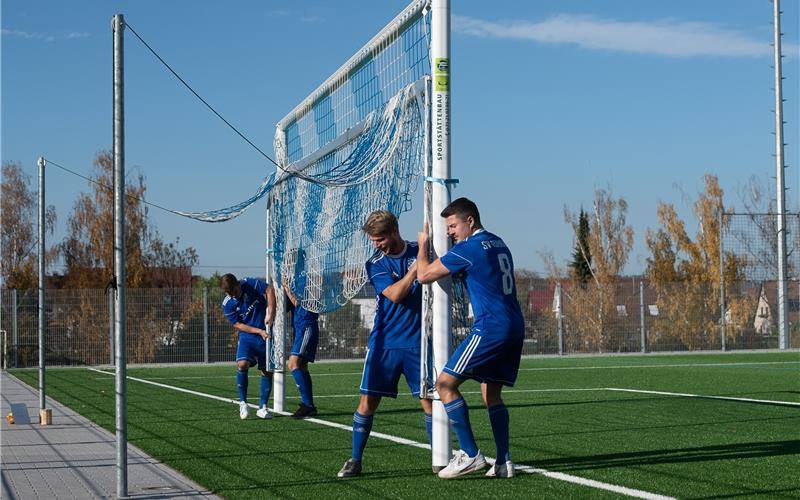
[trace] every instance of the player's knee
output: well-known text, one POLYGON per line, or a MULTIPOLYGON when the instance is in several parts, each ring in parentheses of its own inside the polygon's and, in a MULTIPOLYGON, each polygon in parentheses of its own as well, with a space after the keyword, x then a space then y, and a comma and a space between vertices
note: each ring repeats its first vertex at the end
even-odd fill
POLYGON ((304 364, 302 359, 295 355, 291 355, 288 360, 287 365, 290 371, 297 369, 304 369, 304 364))
POLYGON ((242 371, 247 371, 249 368, 249 362, 245 360, 241 360, 237 362, 237 368, 242 371))
POLYGON ((436 388, 437 392, 441 395, 450 395, 454 393, 457 387, 451 380, 441 377, 436 380, 436 388))
POLYGON ((357 410, 359 414, 367 416, 373 415, 375 413, 380 402, 380 398, 362 395, 357 410))

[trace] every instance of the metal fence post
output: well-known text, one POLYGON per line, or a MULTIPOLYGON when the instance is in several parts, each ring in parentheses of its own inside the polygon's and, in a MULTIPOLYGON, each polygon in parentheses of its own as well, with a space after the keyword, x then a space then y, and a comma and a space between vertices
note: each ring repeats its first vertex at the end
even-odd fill
POLYGON ((560 281, 556 285, 557 303, 556 312, 558 327, 558 354, 563 356, 564 352, 563 323, 562 291, 560 281))
POLYGON ((645 354, 647 350, 646 345, 645 311, 644 290, 644 284, 643 280, 640 280, 639 290, 640 300, 640 338, 641 352, 645 354))
POLYGON ((203 342, 204 362, 209 364, 209 321, 208 298, 208 288, 204 286, 203 291, 203 342))
POLYGON ((725 316, 726 312, 725 291, 724 268, 724 240, 723 236, 724 220, 724 212, 720 206, 719 213, 719 274, 720 284, 719 288, 720 294, 720 332, 721 350, 726 351, 726 320, 725 316))
POLYGON ((113 289, 109 294, 109 289, 107 289, 109 313, 109 353, 110 365, 113 366, 115 365, 115 345, 114 324, 115 316, 114 312, 115 308, 113 289))
POLYGON ((14 347, 14 368, 19 368, 19 352, 18 319, 18 295, 16 289, 11 289, 12 301, 12 340, 14 347))

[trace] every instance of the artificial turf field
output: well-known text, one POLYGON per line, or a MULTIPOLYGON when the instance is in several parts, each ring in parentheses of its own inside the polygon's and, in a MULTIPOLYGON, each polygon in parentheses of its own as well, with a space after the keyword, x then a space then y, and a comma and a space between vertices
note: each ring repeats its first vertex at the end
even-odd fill
MULTIPOLYGON (((350 453, 352 415, 357 405, 361 362, 318 363, 311 366, 318 417, 303 422, 279 415, 271 420, 239 419, 238 405, 205 396, 235 399, 235 364, 128 368, 128 441, 224 498, 617 498, 621 496, 696 498, 800 498, 800 352, 716 354, 541 358, 523 359, 516 386, 503 392, 511 418, 511 459, 523 468, 512 480, 489 479, 478 473, 449 481, 438 479, 431 471, 430 451, 421 447, 427 440, 419 405, 402 381, 399 399, 383 399, 364 456, 364 473, 358 478, 338 479, 335 475, 350 453), (415 442, 419 445, 378 438, 377 433, 415 442), (169 387, 188 389, 204 395, 179 392, 169 387)), ((47 368, 47 394, 113 432, 115 404, 113 371, 78 368, 47 368)), ((462 386, 479 446, 488 457, 496 455, 489 424, 476 383, 469 381, 462 386)), ((10 370, 12 374, 36 388, 37 370, 10 370)), ((287 410, 294 411, 298 396, 287 373, 287 410)), ((257 403, 258 371, 250 370, 250 403, 257 403)))

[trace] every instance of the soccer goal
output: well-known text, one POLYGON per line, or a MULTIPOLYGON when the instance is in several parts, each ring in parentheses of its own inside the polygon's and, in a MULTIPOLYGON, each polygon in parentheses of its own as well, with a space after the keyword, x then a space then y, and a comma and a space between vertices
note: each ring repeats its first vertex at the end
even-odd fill
MULTIPOLYGON (((267 272, 272 283, 290 287, 306 309, 323 314, 345 305, 367 282, 365 263, 375 250, 361 228, 369 213, 378 209, 389 210, 399 217, 417 203, 423 203, 437 255, 447 251, 446 227, 440 217, 433 217, 450 201, 449 134, 449 0, 416 0, 411 3, 277 124, 274 143, 279 171, 269 194, 267 221, 267 272)), ((436 285, 425 290, 423 357, 432 362, 422 375, 429 392, 434 373, 444 365, 450 346, 450 299, 448 286, 436 285)), ((443 407, 437 402, 434 409, 434 466, 446 466, 449 456, 448 422, 443 407)), ((276 358, 283 358, 289 332, 283 316, 279 315, 274 329, 276 358)), ((275 373, 275 408, 282 411, 284 391, 282 374, 275 373)), ((423 220, 402 221, 412 227, 422 227, 423 220)), ((283 294, 279 294, 279 310, 283 310, 283 294)))

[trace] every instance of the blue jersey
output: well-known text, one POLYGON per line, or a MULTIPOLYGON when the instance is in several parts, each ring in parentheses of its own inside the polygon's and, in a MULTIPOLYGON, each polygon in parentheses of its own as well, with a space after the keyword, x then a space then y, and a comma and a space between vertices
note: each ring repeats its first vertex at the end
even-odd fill
POLYGON ((381 294, 385 289, 402 279, 416 260, 418 248, 417 243, 405 242, 405 249, 398 255, 386 255, 379 251, 366 263, 367 275, 376 292, 376 311, 374 324, 369 340, 369 349, 396 349, 419 348, 421 331, 422 289, 419 283, 415 280, 408 294, 401 302, 396 304, 381 294))
POLYGON ((524 334, 524 319, 517 298, 512 256, 505 243, 498 236, 481 229, 451 248, 449 252, 440 258, 440 262, 453 274, 462 271, 466 273, 466 283, 475 320, 473 329, 480 330, 484 335, 520 336, 524 334))
POLYGON ((222 303, 223 312, 231 324, 235 324, 238 322, 257 328, 264 329, 267 306, 265 294, 269 285, 257 279, 251 278, 246 278, 239 281, 241 292, 241 296, 237 298, 226 295, 222 303))

